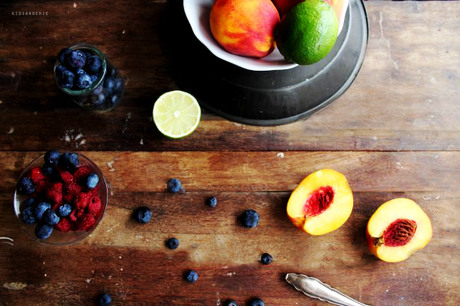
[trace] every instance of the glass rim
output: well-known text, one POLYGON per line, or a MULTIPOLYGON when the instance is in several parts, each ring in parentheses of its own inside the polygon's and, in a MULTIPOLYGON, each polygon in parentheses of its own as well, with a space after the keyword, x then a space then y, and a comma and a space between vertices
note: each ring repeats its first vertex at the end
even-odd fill
POLYGON ((56 68, 61 64, 58 58, 57 58, 53 68, 54 79, 59 89, 65 93, 69 95, 76 96, 82 96, 86 95, 90 93, 97 88, 101 84, 105 77, 107 70, 107 60, 104 54, 96 46, 86 43, 79 43, 68 48, 74 50, 82 50, 86 49, 92 51, 100 58, 101 62, 102 73, 98 80, 92 84, 89 88, 77 90, 67 89, 69 88, 63 88, 58 84, 57 79, 56 68))

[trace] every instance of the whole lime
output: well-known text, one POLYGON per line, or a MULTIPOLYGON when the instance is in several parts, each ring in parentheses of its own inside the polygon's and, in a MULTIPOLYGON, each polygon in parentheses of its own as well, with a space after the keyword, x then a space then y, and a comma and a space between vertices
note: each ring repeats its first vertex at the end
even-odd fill
POLYGON ((334 46, 337 39, 338 31, 338 20, 335 11, 329 4, 322 0, 306 0, 296 5, 285 14, 279 25, 276 41, 279 50, 286 60, 302 65, 309 65, 317 62, 327 56, 334 46))

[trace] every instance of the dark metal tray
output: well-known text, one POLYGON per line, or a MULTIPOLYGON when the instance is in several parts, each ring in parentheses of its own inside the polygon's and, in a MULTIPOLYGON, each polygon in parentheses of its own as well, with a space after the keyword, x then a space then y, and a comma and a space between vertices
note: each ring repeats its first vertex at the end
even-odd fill
POLYGON ((278 125, 290 123, 309 116, 327 106, 343 94, 350 86, 358 73, 363 61, 366 50, 369 32, 367 16, 363 2, 359 0, 351 0, 345 18, 343 28, 333 49, 327 57, 316 64, 284 70, 268 71, 250 71, 222 60, 214 56, 194 35, 184 13, 182 0, 168 0, 165 5, 160 24, 160 43, 172 77, 179 88, 192 94, 196 97, 203 108, 232 121, 252 125, 278 125))

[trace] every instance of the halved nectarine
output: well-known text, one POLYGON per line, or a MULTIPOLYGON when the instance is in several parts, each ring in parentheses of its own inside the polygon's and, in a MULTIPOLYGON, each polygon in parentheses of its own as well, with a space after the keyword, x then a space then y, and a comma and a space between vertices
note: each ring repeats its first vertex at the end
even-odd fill
POLYGON ((424 248, 429 242, 432 236, 432 228, 430 219, 428 216, 417 203, 410 199, 404 198, 398 198, 389 201, 381 205, 369 219, 366 233, 368 246, 372 253, 380 259, 387 262, 399 262, 408 258, 418 250, 424 248))
POLYGON ((339 172, 329 169, 324 169, 315 172, 307 176, 295 189, 290 196, 287 207, 287 213, 292 223, 307 233, 313 235, 322 235, 333 231, 337 229, 345 223, 351 214, 353 207, 353 195, 345 176, 339 172))

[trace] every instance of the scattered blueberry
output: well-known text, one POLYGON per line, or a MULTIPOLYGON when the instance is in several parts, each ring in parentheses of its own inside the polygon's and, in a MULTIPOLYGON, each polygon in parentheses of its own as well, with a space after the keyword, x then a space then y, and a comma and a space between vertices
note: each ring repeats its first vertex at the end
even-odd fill
POLYGON ((29 198, 23 202, 23 205, 26 207, 34 207, 36 202, 34 198, 29 198))
POLYGON ((47 239, 51 234, 53 230, 53 227, 45 223, 39 223, 35 228, 35 234, 38 239, 47 239))
POLYGON ((216 207, 216 206, 218 202, 216 197, 213 197, 209 199, 208 202, 209 206, 214 207, 212 208, 216 207))
POLYGON ((94 189, 97 185, 99 182, 99 177, 96 173, 92 173, 88 175, 86 186, 90 189, 94 189))
POLYGON ((240 217, 240 221, 242 222, 243 226, 248 228, 252 228, 257 226, 260 219, 260 217, 258 213, 254 210, 250 209, 243 212, 243 213, 240 217))
POLYGON ((264 302, 262 302, 264 301, 258 298, 255 298, 257 299, 253 299, 250 303, 250 306, 265 306, 264 302))
POLYGON ((66 203, 59 206, 58 211, 59 216, 64 217, 68 216, 71 212, 72 209, 70 204, 69 204, 66 203))
POLYGON ((42 220, 44 215, 45 211, 51 208, 51 204, 50 204, 46 202, 39 202, 35 208, 35 216, 38 220, 42 220))
POLYGON ((108 92, 112 92, 115 87, 115 79, 112 77, 107 77, 104 82, 104 86, 107 90, 108 92))
POLYGON ((26 224, 29 225, 35 224, 37 221, 35 217, 34 208, 35 207, 30 206, 28 207, 27 207, 22 211, 21 216, 22 221, 26 224))
POLYGON ((181 181, 175 178, 173 178, 169 180, 167 184, 167 190, 172 193, 176 193, 180 191, 182 187, 181 182, 181 181))
POLYGON ((230 306, 237 306, 237 305, 236 301, 232 300, 230 301, 225 305, 230 306))
POLYGON ((189 271, 186 275, 186 278, 188 282, 193 283, 195 283, 198 279, 199 277, 197 272, 192 270, 193 271, 189 271))
POLYGON ((69 48, 64 48, 60 50, 57 56, 58 59, 61 64, 65 63, 66 55, 73 51, 69 48))
POLYGON ((66 171, 70 171, 72 172, 79 164, 79 159, 77 153, 67 152, 62 154, 61 154, 59 158, 59 167, 64 170, 66 171))
POLYGON ((18 191, 22 194, 28 195, 34 193, 35 191, 35 185, 31 178, 27 177, 24 177, 19 181, 18 186, 18 191))
POLYGON ((147 223, 151 220, 152 214, 150 208, 146 207, 139 207, 136 211, 135 213, 136 219, 139 223, 143 223, 143 224, 147 223))
POLYGON ((46 164, 57 166, 59 160, 60 154, 58 150, 48 150, 45 154, 44 159, 46 164))
POLYGON ((73 51, 67 54, 65 58, 66 59, 66 63, 72 67, 77 69, 79 68, 83 68, 85 65, 86 59, 86 55, 80 50, 73 50, 73 51))
POLYGON ((179 240, 176 238, 171 238, 167 240, 166 244, 168 248, 172 250, 176 249, 179 245, 179 240))
POLYGON ((86 70, 89 72, 95 73, 99 71, 101 67, 101 62, 99 57, 95 55, 92 56, 88 57, 87 56, 86 65, 86 70))
POLYGON ((62 73, 57 76, 57 81, 59 86, 63 88, 68 88, 66 89, 72 88, 74 84, 74 80, 75 76, 72 72, 68 70, 64 70, 62 73))
POLYGON ((266 253, 263 253, 261 257, 261 260, 262 264, 267 265, 271 263, 273 259, 273 258, 270 254, 266 253))
POLYGON ((99 296, 97 301, 99 306, 108 306, 112 303, 112 299, 110 295, 106 293, 103 294, 99 296))
POLYGON ((83 74, 80 74, 76 82, 76 86, 81 89, 85 89, 91 87, 91 86, 93 83, 90 76, 83 71, 83 74))
POLYGON ((59 223, 60 219, 59 217, 53 209, 50 209, 46 210, 43 216, 43 218, 47 224, 52 225, 57 225, 55 224, 59 223))
POLYGON ((52 165, 46 163, 42 166, 41 170, 42 168, 42 173, 47 176, 52 176, 54 172, 55 168, 55 167, 56 166, 52 165))

